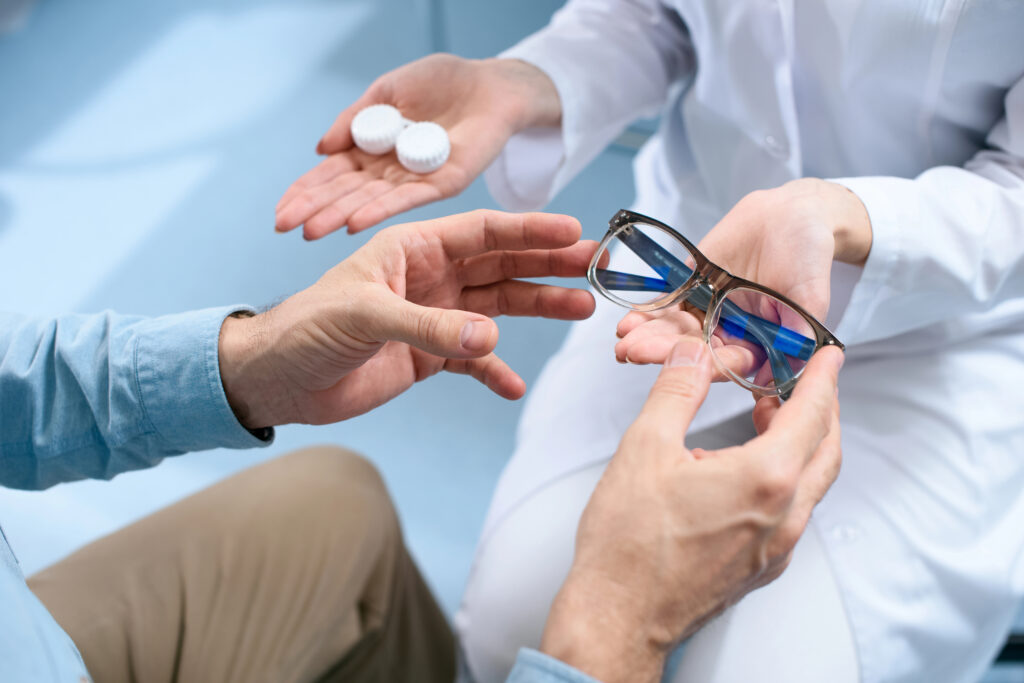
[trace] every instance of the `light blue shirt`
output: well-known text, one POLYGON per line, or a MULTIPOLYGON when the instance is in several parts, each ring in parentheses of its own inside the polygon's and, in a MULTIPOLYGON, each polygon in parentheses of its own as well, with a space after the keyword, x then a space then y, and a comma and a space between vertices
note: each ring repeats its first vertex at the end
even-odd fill
MULTIPOLYGON (((230 312, 249 309, 239 305, 157 318, 139 318, 108 313, 42 319, 0 314, 0 486, 24 489, 42 489, 63 482, 87 478, 109 479, 122 472, 153 466, 168 456, 221 447, 244 448, 268 445, 240 425, 227 402, 220 379, 218 345, 221 323, 230 312)), ((76 682, 89 676, 74 643, 29 589, 17 560, 0 528, 0 680, 9 683, 76 682)), ((516 683, 595 683, 593 679, 537 651, 521 650, 508 681, 516 683)))

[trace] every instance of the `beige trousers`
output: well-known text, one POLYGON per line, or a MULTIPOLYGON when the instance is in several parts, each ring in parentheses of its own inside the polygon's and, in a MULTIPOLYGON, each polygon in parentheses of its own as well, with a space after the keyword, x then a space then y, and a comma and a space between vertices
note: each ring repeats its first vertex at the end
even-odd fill
POLYGON ((253 467, 89 545, 29 579, 29 585, 77 645, 96 683, 334 682, 338 681, 451 683, 455 675, 455 645, 447 623, 406 550, 396 516, 385 487, 374 467, 360 456, 337 448, 321 447, 301 451, 253 467))

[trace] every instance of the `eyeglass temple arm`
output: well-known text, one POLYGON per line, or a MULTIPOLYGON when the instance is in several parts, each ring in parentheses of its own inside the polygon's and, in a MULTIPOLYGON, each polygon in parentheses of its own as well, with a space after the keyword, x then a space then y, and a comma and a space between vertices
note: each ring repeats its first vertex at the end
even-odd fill
MULTIPOLYGON (((723 325, 735 336, 759 343, 766 351, 777 386, 782 387, 793 379, 792 370, 781 354, 785 353, 802 360, 808 360, 817 343, 787 328, 747 313, 731 302, 725 301, 723 305, 723 325)), ((622 230, 615 236, 632 250, 656 272, 673 291, 683 286, 694 272, 671 253, 639 230, 622 230)), ((700 283, 691 290, 686 300, 706 313, 712 300, 712 290, 706 284, 700 283)), ((598 269, 598 278, 601 283, 602 269, 598 269)), ((662 291, 662 285, 658 284, 654 291, 662 291)), ((650 277, 654 284, 660 282, 650 277)))

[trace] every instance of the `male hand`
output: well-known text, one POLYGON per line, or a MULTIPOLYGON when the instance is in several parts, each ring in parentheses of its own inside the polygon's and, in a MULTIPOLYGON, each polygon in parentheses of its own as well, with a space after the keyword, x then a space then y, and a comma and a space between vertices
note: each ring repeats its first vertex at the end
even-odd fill
POLYGON ((568 577, 552 606, 540 649, 604 682, 659 681, 666 656, 676 644, 746 593, 773 580, 783 571, 812 511, 837 476, 841 459, 836 382, 843 355, 837 348, 826 348, 812 356, 790 400, 780 407, 776 398, 761 398, 754 410, 754 423, 760 435, 744 445, 715 451, 689 450, 684 445, 685 432, 707 393, 711 369, 706 343, 690 337, 676 344, 639 417, 627 432, 585 510, 577 532, 575 558, 568 577))
POLYGON ((407 210, 461 193, 498 155, 510 136, 529 126, 559 125, 562 110, 556 88, 542 71, 521 61, 505 59, 471 60, 438 53, 408 64, 380 77, 356 102, 342 112, 317 146, 318 153, 328 155, 324 161, 296 181, 285 193, 276 208, 276 229, 284 233, 304 224, 304 238, 314 240, 347 225, 350 233, 361 231, 407 210), (452 145, 449 159, 438 171, 425 175, 408 172, 399 162, 394 152, 378 156, 368 154, 355 147, 349 130, 353 118, 360 110, 375 103, 395 106, 405 118, 416 121, 432 121, 446 128, 452 145))
POLYGON ((242 423, 251 429, 295 422, 319 424, 339 421, 366 412, 398 395, 415 383, 442 370, 471 375, 503 397, 517 399, 525 392, 524 381, 493 353, 499 333, 490 316, 511 315, 576 320, 588 317, 594 310, 593 296, 586 291, 519 281, 518 277, 583 276, 597 244, 579 241, 581 225, 572 217, 546 214, 510 214, 494 211, 477 211, 440 219, 397 226, 378 235, 311 286, 268 312, 249 318, 229 318, 222 328, 220 346, 221 374, 228 400, 242 423))
MULTIPOLYGON (((698 247, 708 258, 731 273, 771 288, 796 302, 821 321, 825 318, 829 307, 832 263, 836 260, 861 266, 866 260, 872 244, 872 230, 867 211, 857 196, 843 186, 818 179, 809 178, 789 182, 775 189, 755 192, 745 197, 707 234, 698 247)), ((619 361, 637 363, 662 363, 680 335, 699 334, 703 324, 703 313, 686 305, 652 312, 631 312, 622 319, 616 330, 620 340, 614 349, 619 361)), ((738 356, 742 354, 742 344, 729 349, 738 356)), ((736 366, 743 367, 743 359, 736 357, 736 366)))

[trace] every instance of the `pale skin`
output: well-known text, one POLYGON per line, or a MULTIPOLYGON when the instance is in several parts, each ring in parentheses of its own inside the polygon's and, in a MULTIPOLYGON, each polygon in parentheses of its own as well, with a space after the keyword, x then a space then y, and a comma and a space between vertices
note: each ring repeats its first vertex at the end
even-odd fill
MULTIPOLYGON (((356 233, 411 208, 460 193, 495 159, 511 136, 529 127, 557 126, 561 123, 562 109, 558 91, 544 72, 531 64, 509 59, 469 60, 449 55, 431 55, 381 76, 357 101, 342 111, 316 148, 327 158, 288 188, 277 207, 276 228, 283 233, 301 226, 306 239, 317 239, 343 227, 356 233), (349 131, 351 120, 360 109, 377 102, 395 105, 411 119, 437 121, 448 129, 452 142, 452 157, 442 170, 424 176, 408 173, 393 154, 373 158, 354 147, 349 131)), ((711 260, 735 274, 779 291, 822 320, 828 309, 831 267, 834 260, 862 266, 870 253, 872 238, 870 218, 858 197, 842 185, 808 177, 745 196, 698 245, 711 260)), ((616 357, 623 362, 647 363, 663 361, 677 334, 699 333, 700 320, 688 311, 671 309, 649 314, 629 314, 617 328, 624 341, 615 347, 616 357)))
POLYGON ((660 680, 667 656, 680 641, 750 591, 775 579, 784 570, 814 508, 837 477, 841 458, 836 382, 843 357, 836 347, 823 349, 811 359, 790 400, 780 407, 776 398, 760 398, 752 414, 759 436, 743 445, 716 451, 685 448, 687 427, 706 396, 713 373, 706 344, 694 337, 677 341, 637 420, 628 430, 583 513, 577 534, 575 557, 567 579, 553 603, 542 639, 541 650, 606 683, 653 683, 660 680))
POLYGON ((584 291, 526 282, 518 278, 555 276, 580 277, 595 250, 594 242, 579 242, 580 224, 571 217, 546 214, 510 214, 493 211, 479 211, 431 221, 403 225, 379 234, 311 286, 263 314, 247 318, 229 318, 222 328, 220 342, 221 373, 228 400, 245 427, 258 428, 297 422, 316 424, 336 422, 367 412, 407 390, 414 383, 442 371, 471 375, 497 394, 513 400, 525 392, 523 380, 493 353, 499 333, 492 317, 499 315, 537 316, 568 320, 587 318, 595 307, 592 295, 584 291))
MULTIPOLYGON (((705 345, 694 337, 703 322, 693 311, 678 308, 626 316, 619 325, 615 355, 621 361, 666 365, 640 417, 627 433, 581 520, 573 569, 552 606, 541 649, 606 683, 658 680, 670 649, 713 615, 782 572, 813 508, 837 476, 840 458, 836 378, 843 354, 833 347, 819 351, 808 364, 790 400, 781 407, 776 399, 761 398, 753 414, 759 436, 747 444, 712 453, 684 448, 684 432, 715 377, 705 345)), ((516 60, 469 60, 437 54, 385 74, 338 117, 316 148, 326 159, 288 188, 277 207, 275 228, 284 233, 302 226, 305 239, 317 239, 337 230, 362 231, 413 207, 459 194, 495 159, 511 136, 529 127, 560 125, 562 111, 557 88, 540 69, 516 60), (354 147, 348 131, 353 115, 374 103, 392 104, 412 119, 437 121, 449 131, 453 154, 443 170, 424 176, 407 173, 392 155, 372 158, 354 147)), ((871 251, 871 220, 858 197, 842 186, 819 179, 803 179, 744 197, 702 240, 699 247, 713 261, 735 274, 779 291, 822 319, 828 310, 831 269, 835 260, 863 266, 871 251)))
MULTIPOLYGON (((713 374, 706 345, 695 337, 677 339, 638 419, 628 430, 581 519, 572 569, 551 609, 541 650, 607 683, 657 681, 671 648, 712 616, 781 573, 814 507, 837 476, 840 458, 836 381, 843 354, 827 348, 813 357, 791 399, 782 407, 776 399, 760 399, 753 416, 760 436, 744 445, 713 452, 685 448, 685 430, 705 397, 713 374)), ((595 304, 589 292, 524 282, 519 277, 582 275, 597 245, 579 241, 579 222, 565 216, 480 211, 453 217, 399 226, 380 234, 310 287, 263 314, 226 320, 220 337, 220 368, 227 398, 242 422, 251 429, 295 422, 326 423, 365 413, 440 370, 470 374, 503 397, 518 398, 525 390, 521 379, 493 354, 498 329, 490 316, 505 314, 577 319, 590 315, 595 304)))

